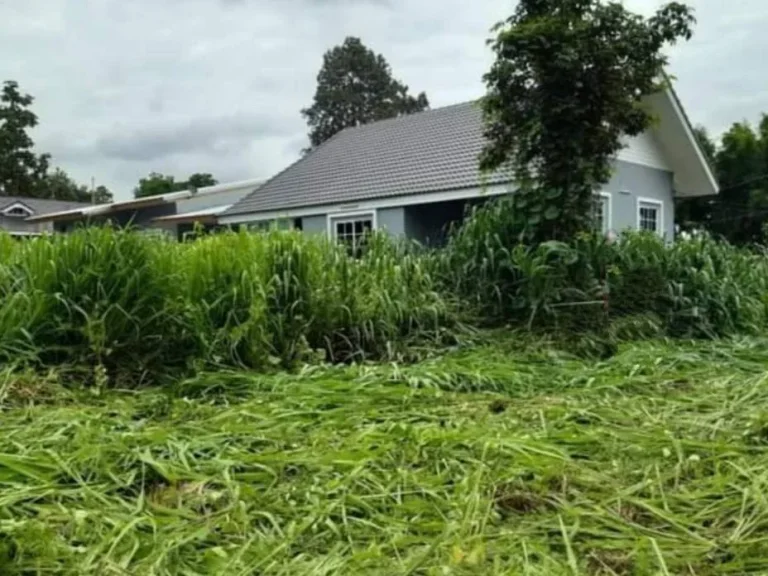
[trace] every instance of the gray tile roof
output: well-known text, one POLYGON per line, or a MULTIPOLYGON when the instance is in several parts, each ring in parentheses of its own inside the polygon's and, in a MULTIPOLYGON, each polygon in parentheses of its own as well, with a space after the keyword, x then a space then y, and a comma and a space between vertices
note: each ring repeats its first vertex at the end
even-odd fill
MULTIPOLYGON (((477 161, 483 146, 481 110, 474 101, 343 130, 325 143, 280 173, 225 212, 224 216, 376 199, 473 187, 482 184, 477 161)), ((497 173, 484 179, 482 183, 493 184, 511 181, 509 174, 497 173)))
POLYGON ((67 210, 89 206, 89 204, 77 202, 42 199, 28 197, 8 196, 0 196, 0 211, 16 203, 21 203, 28 207, 37 215, 67 210))

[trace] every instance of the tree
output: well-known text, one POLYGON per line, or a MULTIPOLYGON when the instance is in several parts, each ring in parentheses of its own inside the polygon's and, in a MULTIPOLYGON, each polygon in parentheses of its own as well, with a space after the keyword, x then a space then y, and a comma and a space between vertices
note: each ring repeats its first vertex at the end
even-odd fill
POLYGON ((506 165, 513 171, 520 189, 514 194, 515 211, 525 225, 529 240, 566 239, 591 225, 594 189, 610 179, 613 159, 622 146, 621 136, 642 134, 652 123, 651 113, 643 104, 643 98, 665 87, 663 70, 668 58, 660 51, 667 44, 690 38, 694 20, 690 8, 673 1, 647 19, 625 9, 621 3, 596 0, 520 0, 513 15, 493 29, 498 34, 491 43, 496 59, 484 78, 488 91, 483 106, 487 144, 481 156, 480 168, 489 172, 506 165))
POLYGON ((104 186, 97 187, 92 193, 86 186, 77 184, 70 176, 60 168, 56 168, 52 173, 47 174, 45 178, 39 183, 36 193, 36 197, 46 199, 100 204, 110 202, 114 199, 112 193, 104 186))
POLYGON ((768 115, 764 114, 756 130, 752 125, 745 121, 735 123, 723 134, 719 147, 705 140, 702 129, 695 130, 706 154, 714 154, 711 158, 720 187, 720 192, 716 197, 685 199, 678 202, 677 220, 684 228, 703 228, 734 243, 741 244, 765 241, 765 224, 768 219, 768 115))
POLYGON ((192 187, 196 189, 214 185, 218 183, 216 179, 209 173, 197 173, 193 174, 186 180, 177 182, 173 176, 152 172, 145 178, 140 179, 139 184, 134 190, 134 198, 140 198, 165 194, 173 192, 187 190, 192 187))
POLYGON ((0 96, 0 195, 13 196, 36 196, 41 182, 45 177, 48 167, 49 156, 45 154, 37 156, 33 151, 34 144, 27 132, 38 124, 38 118, 30 109, 34 99, 30 95, 20 93, 18 84, 13 81, 5 81, 0 96))
POLYGON ((181 190, 192 188, 198 189, 218 184, 218 181, 209 173, 195 173, 190 176, 186 182, 181 183, 183 186, 181 190))
POLYGON ((301 111, 310 128, 309 136, 312 147, 316 147, 343 129, 397 116, 423 111, 429 107, 428 99, 423 92, 415 97, 409 95, 407 86, 394 79, 389 65, 383 56, 375 53, 364 45, 359 38, 347 37, 341 46, 337 46, 325 53, 322 67, 317 77, 317 87, 312 106, 301 111))
POLYGON ((156 172, 152 172, 145 178, 140 179, 138 186, 134 190, 134 198, 140 198, 165 194, 176 191, 176 184, 173 176, 167 176, 156 172))

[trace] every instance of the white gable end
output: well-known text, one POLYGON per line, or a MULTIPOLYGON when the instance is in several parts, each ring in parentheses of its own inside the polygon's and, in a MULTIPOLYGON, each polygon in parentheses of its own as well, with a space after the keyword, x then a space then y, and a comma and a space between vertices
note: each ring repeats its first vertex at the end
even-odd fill
POLYGON ((617 158, 620 160, 664 170, 669 170, 671 169, 665 157, 653 132, 650 130, 634 137, 626 137, 622 138, 622 143, 625 147, 618 153, 617 158))

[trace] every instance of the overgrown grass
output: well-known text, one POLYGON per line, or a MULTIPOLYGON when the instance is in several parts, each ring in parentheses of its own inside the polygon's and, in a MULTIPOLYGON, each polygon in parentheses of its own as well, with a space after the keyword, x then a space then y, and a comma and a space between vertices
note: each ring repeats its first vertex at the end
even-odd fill
POLYGON ((672 336, 709 338, 727 335, 763 333, 768 325, 768 258, 762 250, 741 248, 704 236, 668 244, 654 234, 626 234, 613 244, 600 236, 582 236, 569 243, 551 242, 533 246, 521 244, 519 224, 513 216, 511 200, 501 199, 475 208, 464 226, 454 232, 447 248, 436 256, 438 270, 448 291, 456 294, 474 308, 482 321, 492 324, 507 322, 522 326, 571 331, 605 330, 618 318, 638 315, 655 316, 659 329, 672 336))
POLYGON ((275 574, 553 575, 564 574, 765 574, 768 570, 768 512, 765 505, 768 462, 768 342, 759 339, 696 343, 651 341, 626 347, 606 362, 586 362, 544 346, 495 334, 483 345, 410 366, 309 367, 296 374, 261 375, 238 372, 209 373, 181 382, 173 389, 95 394, 35 387, 36 380, 6 375, 2 383, 3 415, 0 421, 0 574, 275 574))
POLYGON ((406 247, 379 236, 371 238, 366 254, 361 259, 350 258, 343 248, 318 237, 305 236, 297 232, 231 233, 208 237, 191 244, 179 244, 136 232, 90 227, 65 236, 49 236, 17 244, 4 237, 0 245, 0 361, 82 369, 81 377, 118 386, 131 386, 177 376, 194 367, 233 366, 263 369, 274 367, 288 368, 316 358, 342 362, 371 359, 396 359, 406 352, 407 345, 416 341, 442 342, 455 325, 453 309, 445 302, 422 259, 406 247))
POLYGON ((768 259, 763 252, 736 248, 706 237, 668 244, 653 235, 629 234, 612 244, 600 237, 584 235, 568 243, 522 244, 509 200, 501 199, 476 208, 464 226, 453 232, 446 248, 430 252, 380 234, 371 236, 362 257, 351 258, 343 247, 320 237, 287 231, 223 233, 183 245, 131 231, 95 228, 20 242, 0 238, 0 362, 74 371, 74 380, 121 387, 167 382, 202 369, 243 367, 265 371, 295 368, 305 363, 409 359, 419 344, 434 348, 462 339, 466 326, 509 326, 559 334, 561 338, 589 332, 602 335, 581 349, 585 355, 609 356, 621 340, 658 335, 702 338, 765 333, 768 321, 768 259))

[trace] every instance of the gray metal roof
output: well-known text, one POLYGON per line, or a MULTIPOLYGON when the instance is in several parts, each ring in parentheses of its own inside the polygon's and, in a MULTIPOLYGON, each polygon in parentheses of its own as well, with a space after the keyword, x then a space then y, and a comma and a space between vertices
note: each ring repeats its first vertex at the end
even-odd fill
POLYGON ((343 130, 241 200, 225 212, 225 216, 367 200, 457 189, 511 181, 510 175, 500 172, 482 179, 478 167, 478 157, 484 144, 481 110, 476 102, 468 102, 343 130))
POLYGON ((23 204, 32 210, 34 215, 38 215, 67 210, 85 207, 90 205, 87 203, 42 199, 29 197, 9 196, 0 196, 0 212, 13 204, 19 203, 23 204))

